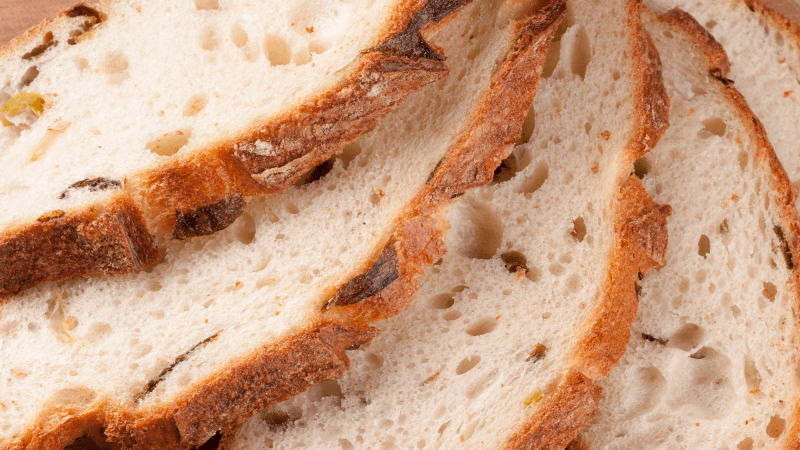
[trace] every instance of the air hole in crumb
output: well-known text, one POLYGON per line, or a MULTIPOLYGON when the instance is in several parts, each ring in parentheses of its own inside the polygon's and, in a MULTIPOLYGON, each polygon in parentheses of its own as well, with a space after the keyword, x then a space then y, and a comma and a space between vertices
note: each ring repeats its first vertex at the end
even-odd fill
POLYGON ((506 159, 501 162, 500 166, 497 167, 494 173, 493 180, 491 180, 495 183, 501 183, 509 180, 513 178, 519 170, 517 166, 516 156, 512 153, 506 159))
POLYGON ((380 367, 382 366, 384 362, 384 358, 381 356, 375 353, 367 353, 366 355, 366 359, 368 363, 376 367, 380 367))
POLYGON ((582 281, 581 277, 577 274, 572 274, 574 275, 569 276, 567 280, 567 287, 569 291, 573 293, 577 293, 581 289, 582 285, 582 281))
POLYGON ((212 29, 206 29, 201 35, 200 43, 202 50, 212 51, 216 49, 219 44, 219 40, 216 35, 216 32, 212 29))
POLYGON ((88 60, 84 58, 80 57, 81 58, 75 58, 73 61, 76 67, 81 73, 90 67, 88 60))
POLYGON ((547 52, 544 66, 542 72, 542 78, 550 78, 553 74, 557 66, 561 56, 561 43, 555 39, 551 44, 547 52))
POLYGON ((291 202, 290 202, 285 205, 287 211, 291 214, 299 214, 300 211, 299 207, 295 204, 291 202))
POLYGON ((740 168, 743 170, 746 168, 749 160, 749 156, 747 152, 743 150, 739 152, 738 156, 738 160, 740 168))
POLYGON ((704 234, 702 234, 698 242, 698 254, 705 259, 710 251, 710 240, 708 236, 704 234))
POLYGON ((238 241, 245 245, 251 244, 255 238, 256 232, 256 223, 254 218, 246 212, 241 214, 235 223, 235 236, 238 241))
POLYGON ((355 447, 350 441, 346 439, 341 438, 337 440, 341 449, 342 450, 353 450, 356 448, 355 447))
POLYGON ((354 142, 345 146, 336 156, 340 160, 341 160, 344 166, 344 169, 347 169, 352 161, 362 152, 362 148, 358 142, 354 142))
POLYGON ((706 29, 710 31, 713 27, 717 25, 717 22, 714 20, 708 20, 704 26, 706 29))
POLYGON ((320 180, 326 176, 333 169, 334 165, 334 156, 318 165, 313 169, 307 172, 302 176, 294 183, 296 186, 300 186, 310 184, 320 180))
POLYGON ((208 103, 209 99, 209 95, 204 93, 202 94, 198 94, 193 96, 186 102, 183 113, 184 117, 189 117, 194 116, 200 112, 205 108, 208 103))
POLYGON ((549 168, 548 164, 544 162, 539 162, 536 166, 531 176, 529 176, 518 188, 516 192, 526 194, 531 194, 537 191, 545 183, 549 176, 549 168))
POLYGON ((771 417, 766 429, 767 435, 776 440, 782 434, 784 430, 786 425, 786 421, 779 416, 775 415, 771 417))
MULTIPOLYGON (((691 88, 692 92, 697 96, 703 96, 707 94, 707 91, 703 88, 699 86, 694 86, 694 84, 691 88)), ((701 137, 707 137, 709 136, 705 136, 701 135, 701 137)))
POLYGON ((27 326, 28 330, 33 333, 37 332, 40 328, 40 325, 34 322, 30 322, 27 326))
POLYGON ((727 128, 726 124, 722 119, 718 118, 713 118, 702 121, 704 128, 698 132, 698 136, 705 139, 713 135, 722 137, 725 133, 727 128))
POLYGON ((234 44, 237 48, 242 48, 248 43, 249 39, 247 32, 243 28, 240 24, 236 24, 232 27, 231 34, 231 39, 234 44))
POLYGON ((313 54, 320 54, 326 52, 330 47, 330 46, 324 43, 317 41, 310 41, 308 45, 308 47, 309 51, 313 54))
POLYGON ((491 208, 479 201, 469 198, 454 205, 448 215, 453 226, 448 238, 448 247, 466 257, 478 259, 490 259, 495 255, 502 243, 504 225, 491 208))
POLYGON ((652 169, 652 163, 647 157, 643 157, 638 159, 634 162, 634 172, 637 178, 643 179, 645 175, 649 174, 652 169))
POLYGON ((264 49, 265 55, 271 64, 275 66, 290 64, 291 60, 291 53, 290 48, 287 42, 278 36, 266 36, 264 44, 264 49))
POLYGON ((664 30, 662 34, 663 34, 663 36, 669 39, 671 39, 673 38, 673 34, 668 30, 664 30))
POLYGON ((171 156, 177 153, 181 148, 187 144, 191 135, 191 130, 181 130, 174 132, 165 134, 158 138, 152 140, 146 144, 146 148, 153 153, 162 156, 171 156))
POLYGON ((557 263, 555 264, 551 264, 548 268, 549 272, 554 275, 556 276, 560 276, 566 273, 566 268, 562 265, 557 263))
POLYGON ((466 333, 471 336, 480 336, 494 331, 497 325, 497 320, 495 320, 495 317, 488 317, 474 322, 467 328, 466 333))
POLYGON ((468 358, 463 359, 458 365, 456 369, 456 374, 461 375, 469 371, 475 367, 481 361, 481 357, 479 355, 475 355, 468 358))
POLYGON ((454 310, 450 310, 441 315, 443 319, 449 321, 453 321, 458 319, 462 317, 463 315, 460 311, 454 310))
POLYGON ((522 125, 521 135, 519 139, 516 144, 517 145, 528 143, 532 135, 535 128, 535 111, 532 105, 529 109, 527 114, 522 125))
POLYGON ((621 78, 621 75, 619 71, 618 70, 614 70, 612 74, 612 77, 615 82, 621 78))
POLYGON ((754 442, 753 438, 748 437, 740 441, 737 445, 737 449, 740 450, 753 450, 754 442))
POLYGON ((448 293, 443 293, 430 298, 427 302, 428 308, 433 309, 437 309, 439 310, 451 308, 455 302, 454 298, 454 294, 448 293))
POLYGON ((759 372, 755 365, 755 362, 749 354, 745 356, 743 366, 744 376, 748 392, 759 391, 761 382, 761 377, 759 372))
POLYGON ((219 0, 194 0, 194 3, 197 10, 219 10, 219 0))
POLYGON ((25 87, 31 84, 36 78, 39 74, 39 69, 35 66, 31 66, 25 73, 22 78, 20 85, 21 87, 25 87))
POLYGON ((470 399, 476 398, 482 394, 491 384, 497 376, 497 372, 493 371, 481 377, 470 384, 467 388, 465 392, 465 396, 470 399))
POLYGON ((579 27, 572 43, 570 66, 571 72, 583 79, 585 76, 587 68, 591 58, 591 49, 590 40, 587 32, 583 27, 579 27))
POLYGON ((741 316, 741 311, 739 307, 735 305, 731 305, 730 308, 735 319, 741 316))
POLYGON ((579 217, 573 221, 573 231, 569 233, 575 240, 582 243, 586 235, 586 229, 585 222, 583 217, 579 217))
POLYGON ((108 53, 104 58, 103 63, 103 69, 106 73, 111 74, 119 74, 124 72, 128 69, 129 65, 128 59, 124 52, 119 51, 108 53))
POLYGON ((296 66, 301 66, 307 64, 311 62, 312 58, 311 52, 306 48, 302 48, 297 51, 293 57, 293 60, 296 66))
POLYGON ((99 322, 95 322, 89 327, 85 337, 86 340, 91 343, 96 342, 105 338, 111 334, 113 329, 108 323, 99 322))
POLYGON ((688 352, 700 345, 704 337, 705 333, 704 329, 696 324, 688 323, 677 330, 669 339, 668 345, 682 350, 688 352))
POLYGON ((763 282, 763 287, 762 294, 768 299, 772 302, 774 301, 777 293, 777 287, 773 283, 767 282, 763 282))

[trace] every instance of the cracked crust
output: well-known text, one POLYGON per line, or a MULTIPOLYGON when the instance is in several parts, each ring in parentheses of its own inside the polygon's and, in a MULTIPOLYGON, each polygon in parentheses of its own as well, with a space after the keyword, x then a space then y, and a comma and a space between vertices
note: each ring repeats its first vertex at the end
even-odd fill
MULTIPOLYGON (((177 215, 203 215, 204 209, 238 196, 245 197, 271 194, 287 187, 375 124, 378 119, 393 109, 409 94, 447 74, 447 67, 433 48, 425 44, 428 51, 408 57, 389 54, 385 51, 407 42, 407 36, 415 37, 417 45, 425 41, 420 36, 466 4, 470 0, 419 0, 413 4, 400 6, 388 13, 388 20, 382 42, 376 49, 368 49, 345 69, 340 81, 291 109, 249 129, 234 137, 187 155, 178 155, 160 164, 129 176, 124 186, 133 196, 145 219, 119 225, 135 227, 129 229, 119 228, 115 234, 150 235, 153 241, 159 236, 186 237, 177 221, 177 215), (256 142, 266 143, 278 150, 274 158, 253 153, 256 142), (437 55, 433 60, 425 58, 431 52, 437 55)), ((37 283, 112 274, 93 262, 113 258, 114 254, 87 255, 77 263, 83 270, 71 272, 65 268, 50 277, 39 277, 34 274, 19 275, 32 281, 28 284, 0 283, 0 295, 8 296, 37 283)), ((76 11, 83 11, 88 8, 84 2, 60 14, 59 20, 43 22, 16 39, 0 51, 6 53, 29 47, 48 31, 62 25, 76 11)), ((46 238, 38 233, 34 222, 0 233, 0 239, 21 244, 46 238)), ((49 260, 38 254, 25 253, 27 259, 21 267, 41 266, 49 260)), ((121 273, 139 272, 143 267, 119 264, 121 273)), ((67 242, 68 234, 47 236, 52 240, 67 242)), ((67 211, 70 217, 79 217, 79 210, 67 211)), ((69 249, 78 259, 80 249, 69 249)), ((210 227, 205 232, 219 231, 210 227)))
MULTIPOLYGON (((70 420, 64 420, 64 410, 46 410, 20 441, 0 448, 57 449, 74 439, 100 427, 104 428, 104 437, 118 447, 142 449, 187 448, 203 443, 218 430, 231 430, 254 414, 303 391, 313 384, 340 376, 350 363, 343 351, 372 339, 378 332, 368 323, 396 314, 412 299, 420 273, 444 254, 445 208, 451 201, 450 194, 490 181, 495 167, 512 149, 521 132, 522 123, 535 93, 549 42, 565 13, 564 1, 551 0, 542 12, 524 20, 518 26, 512 49, 495 71, 490 86, 473 109, 467 125, 432 178, 404 213, 398 218, 395 233, 379 244, 371 260, 350 278, 367 273, 389 244, 397 258, 396 267, 398 277, 379 293, 363 300, 321 312, 317 322, 274 345, 267 345, 247 357, 237 360, 202 382, 194 384, 177 401, 135 410, 99 399, 69 411, 70 420), (493 118, 492 124, 503 124, 503 132, 492 132, 482 118, 493 118), (460 171, 468 175, 459 178, 460 171)), ((328 298, 332 298, 346 284, 332 289, 328 298)))
MULTIPOLYGON (((744 98, 727 78, 729 65, 726 53, 722 47, 691 15, 678 9, 674 9, 664 14, 658 15, 656 19, 679 29, 690 37, 695 45, 702 50, 710 76, 719 80, 719 90, 732 106, 757 148, 755 157, 761 164, 764 171, 770 174, 771 191, 775 194, 770 197, 779 210, 780 228, 788 251, 787 266, 791 271, 789 284, 795 295, 794 311, 800 309, 800 267, 789 263, 793 255, 800 255, 800 217, 795 206, 797 194, 768 139, 767 134, 762 124, 749 107, 744 98)), ((786 428, 778 447, 784 449, 800 449, 800 410, 797 406, 800 402, 800 391, 793 394, 791 411, 786 428)), ((797 37, 800 28, 786 19, 754 0, 745 0, 745 4, 754 12, 767 16, 778 26, 797 37)))
MULTIPOLYGON (((595 309, 578 332, 566 374, 552 394, 546 397, 544 413, 532 413, 526 423, 506 445, 506 450, 564 448, 577 437, 579 432, 597 413, 601 391, 592 383, 607 374, 618 362, 624 352, 630 337, 630 327, 635 318, 638 300, 636 282, 652 268, 663 262, 667 244, 666 218, 671 214, 671 207, 655 204, 636 176, 620 175, 620 193, 612 209, 615 243, 610 252, 605 277, 595 309), (563 417, 559 411, 571 411, 571 416, 563 417)), ((632 37, 632 58, 638 62, 636 69, 639 78, 634 80, 636 88, 636 123, 626 146, 626 158, 630 165, 654 147, 667 129, 670 105, 661 74, 661 65, 655 45, 645 30, 640 20, 641 0, 630 0, 627 7, 629 32, 632 37)))
POLYGON ((57 281, 79 276, 105 276, 139 271, 161 260, 161 255, 151 235, 147 234, 143 214, 131 196, 126 191, 120 191, 105 201, 67 212, 59 211, 46 214, 28 227, 12 231, 0 237, 0 302, 1 305, 4 293, 15 292, 47 281, 57 281))

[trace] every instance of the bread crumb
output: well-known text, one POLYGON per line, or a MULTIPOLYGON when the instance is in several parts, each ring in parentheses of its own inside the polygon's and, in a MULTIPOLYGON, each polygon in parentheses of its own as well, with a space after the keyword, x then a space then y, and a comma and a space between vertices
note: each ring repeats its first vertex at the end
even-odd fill
POLYGON ((692 107, 687 114, 687 117, 690 117, 694 115, 695 113, 695 111, 692 107))
POLYGON ((788 90, 790 91, 785 91, 784 93, 784 97, 788 97, 790 95, 795 91, 792 90, 788 90))
POLYGON ((610 135, 611 135, 610 131, 606 130, 602 132, 599 135, 607 141, 610 139, 610 135))
POLYGON ((305 27, 305 31, 310 34, 314 32, 314 27, 312 26, 310 27, 305 27))
POLYGON ((785 57, 781 58, 778 62, 779 64, 783 64, 786 60, 786 58, 785 57))
POLYGON ((737 201, 741 198, 738 195, 734 194, 731 196, 731 200, 736 201, 737 201))

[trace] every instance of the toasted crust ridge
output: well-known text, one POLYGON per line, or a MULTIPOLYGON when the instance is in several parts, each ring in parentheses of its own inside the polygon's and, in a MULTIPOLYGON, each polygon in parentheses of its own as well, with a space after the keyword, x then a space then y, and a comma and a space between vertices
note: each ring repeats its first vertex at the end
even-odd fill
POLYGON ((574 438, 580 429, 581 424, 587 423, 597 412, 599 402, 602 396, 602 388, 594 385, 593 381, 578 371, 569 370, 563 377, 553 394, 545 398, 542 405, 537 409, 534 420, 529 421, 506 446, 504 450, 562 449, 574 438))
MULTIPOLYGON (((198 235, 181 228, 177 221, 177 215, 208 217, 207 209, 236 197, 260 196, 277 192, 289 186, 306 172, 320 164, 375 124, 381 117, 393 109, 409 94, 447 74, 444 58, 428 46, 431 52, 406 56, 370 48, 348 67, 338 82, 293 108, 244 131, 239 135, 187 156, 179 155, 160 164, 129 176, 124 187, 130 191, 144 217, 144 222, 138 221, 135 229, 118 228, 114 233, 139 236, 147 233, 154 242, 160 235, 181 238, 198 235), (278 150, 275 156, 265 156, 252 150, 265 146, 278 150)), ((444 21, 448 15, 464 6, 470 0, 429 0, 400 11, 393 11, 387 28, 397 29, 399 23, 405 26, 398 32, 417 37, 424 44, 420 31, 432 22, 444 21)), ((10 283, 8 289, 0 284, 0 295, 9 295, 36 284, 72 278, 113 274, 92 263, 116 257, 111 253, 100 256, 88 255, 77 264, 85 269, 70 272, 66 267, 57 276, 47 277, 25 274, 19 276, 31 280, 26 285, 10 283)), ((84 15, 96 10, 84 2, 65 11, 54 21, 46 21, 13 41, 0 51, 7 52, 26 46, 78 11, 84 15)), ((14 232, 4 231, 0 238, 21 245, 38 235, 23 231, 14 232)), ((114 274, 135 273, 159 258, 142 266, 116 264, 121 268, 114 274)), ((217 231, 232 223, 235 217, 228 217, 220 222, 222 227, 207 227, 202 234, 217 231)), ((29 254, 21 267, 34 266, 39 260, 29 254)), ((51 239, 66 241, 68 235, 52 235, 51 239)), ((17 228, 33 230, 36 225, 32 223, 17 228)), ((67 211, 70 217, 79 217, 79 211, 67 211)), ((69 252, 79 256, 79 248, 70 248, 69 252)), ((384 45, 397 33, 384 37, 384 45)))

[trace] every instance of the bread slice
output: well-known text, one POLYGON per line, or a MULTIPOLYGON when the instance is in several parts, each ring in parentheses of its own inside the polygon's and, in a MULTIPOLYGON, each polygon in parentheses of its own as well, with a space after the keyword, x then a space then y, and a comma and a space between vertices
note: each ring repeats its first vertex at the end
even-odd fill
POLYGON ((794 185, 800 187, 800 110, 800 81, 796 75, 800 70, 800 27, 756 0, 694 1, 672 0, 658 0, 653 7, 663 11, 677 7, 689 13, 701 23, 726 51, 730 68, 729 77, 763 125, 778 157, 794 185))
POLYGON ((350 353, 352 367, 339 382, 329 382, 249 420, 237 433, 222 438, 227 450, 280 449, 563 449, 595 413, 601 392, 593 383, 611 369, 624 349, 636 308, 635 282, 661 260, 666 246, 666 218, 670 209, 653 203, 632 173, 633 162, 657 142, 667 125, 668 103, 658 70, 658 57, 639 21, 639 2, 621 1, 597 3, 572 1, 558 39, 551 47, 547 66, 527 122, 530 140, 517 146, 496 176, 496 183, 468 193, 447 215, 452 227, 446 239, 448 254, 422 277, 415 301, 404 312, 381 325, 382 336, 350 353))
POLYGON ((247 198, 281 191, 367 129, 408 94, 448 73, 441 53, 422 38, 468 0, 287 2, 277 1, 214 0, 114 1, 97 4, 82 3, 26 32, 0 51, 0 196, 0 295, 13 293, 39 283, 88 276, 137 272, 161 259, 158 247, 164 240, 210 234, 226 227, 241 213, 247 198))
POLYGON ((432 42, 446 50, 453 75, 413 95, 375 128, 317 170, 304 183, 272 196, 253 199, 233 226, 213 235, 168 243, 165 260, 150 271, 108 279, 78 280, 30 289, 0 309, 0 448, 60 448, 85 432, 124 448, 188 448, 203 442, 220 429, 236 425, 248 417, 319 382, 340 376, 349 363, 344 351, 377 335, 369 323, 397 312, 411 299, 420 272, 443 255, 443 214, 439 209, 469 188, 490 181, 498 164, 511 152, 535 92, 548 44, 565 9, 556 1, 534 16, 528 3, 510 2, 477 1, 431 37, 432 42))
POLYGON ((644 24, 656 42, 663 63, 665 83, 672 99, 671 128, 641 166, 649 170, 643 181, 657 201, 671 204, 674 212, 669 224, 670 241, 665 264, 642 283, 638 317, 632 328, 632 338, 618 367, 601 384, 606 394, 595 421, 582 432, 583 442, 596 449, 658 448, 713 449, 798 448, 798 408, 797 347, 798 269, 794 255, 800 254, 800 230, 793 189, 768 140, 763 127, 729 79, 725 51, 692 17, 678 9, 661 15, 648 14, 644 24))

